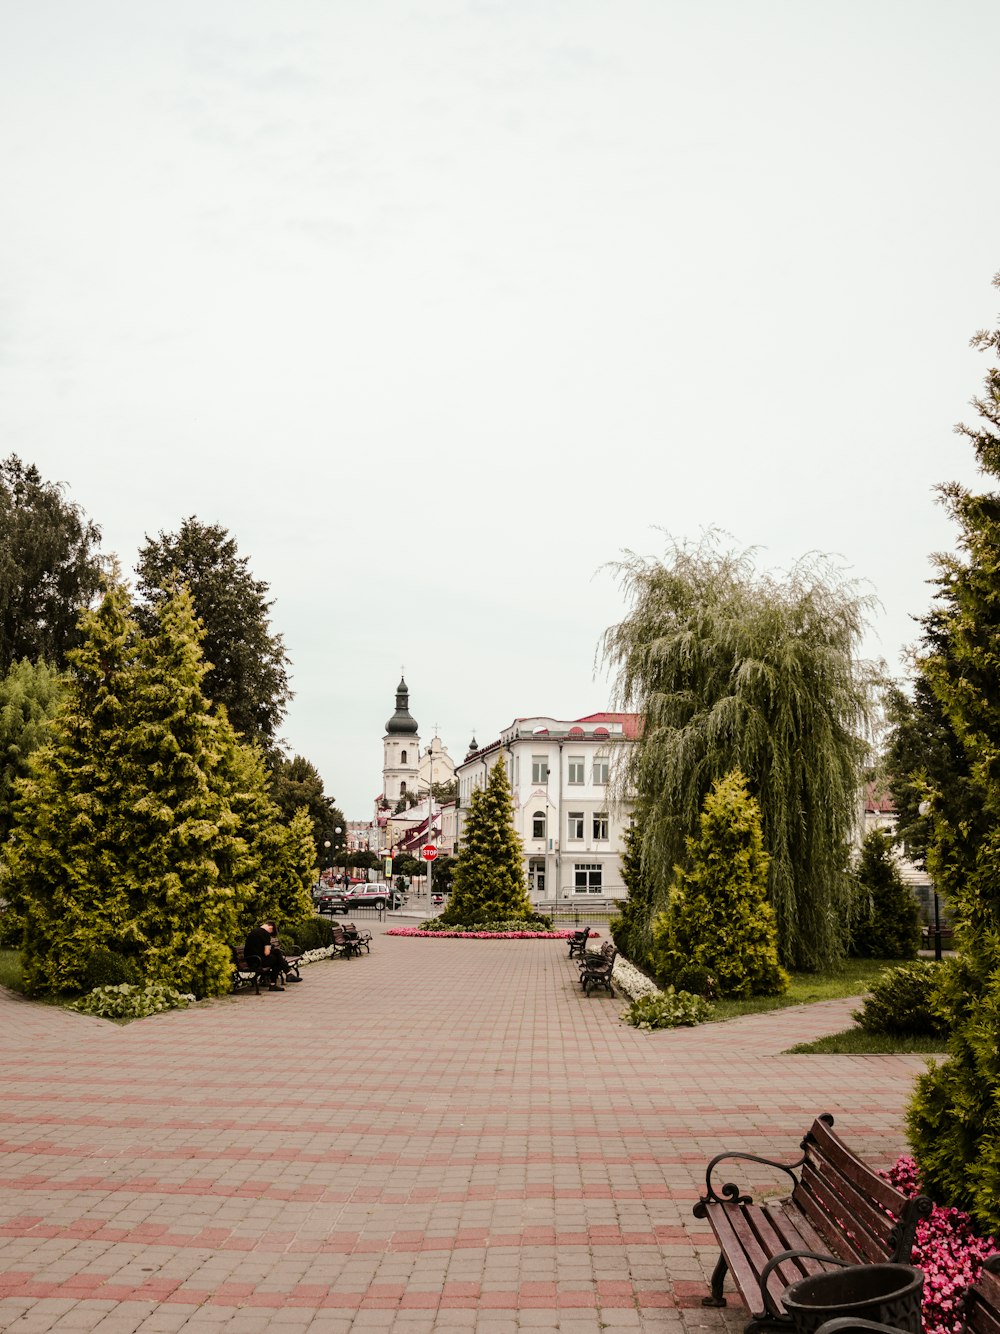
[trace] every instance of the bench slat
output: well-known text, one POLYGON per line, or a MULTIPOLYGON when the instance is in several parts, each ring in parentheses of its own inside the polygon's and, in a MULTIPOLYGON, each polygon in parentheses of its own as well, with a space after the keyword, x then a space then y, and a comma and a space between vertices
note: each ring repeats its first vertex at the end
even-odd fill
MULTIPOLYGON (((747 1217, 760 1241, 765 1256, 769 1259, 784 1250, 795 1249, 808 1249, 788 1224, 790 1220, 781 1212, 768 1209, 762 1206, 749 1205, 744 1207, 747 1217)), ((786 1287, 811 1273, 822 1271, 823 1265, 803 1256, 784 1260, 768 1277, 768 1290, 779 1312, 784 1310, 782 1298, 786 1287)))
POLYGON ((810 1130, 809 1137, 814 1142, 807 1147, 807 1154, 817 1152, 831 1164, 849 1181, 861 1188, 865 1196, 874 1200, 898 1218, 906 1202, 905 1196, 854 1155, 826 1122, 817 1118, 810 1130))
MULTIPOLYGON (((740 1210, 728 1211, 726 1206, 710 1205, 707 1214, 729 1266, 730 1274, 751 1314, 757 1316, 762 1315, 764 1311, 758 1276, 767 1260, 755 1236, 751 1232, 740 1210)), ((772 1295, 780 1298, 783 1287, 777 1277, 773 1275, 774 1281, 770 1288, 772 1295)))
MULTIPOLYGON (((823 1253, 832 1253, 830 1243, 814 1230, 804 1215, 790 1211, 786 1206, 777 1211, 773 1206, 769 1211, 781 1238, 781 1245, 775 1249, 791 1249, 808 1250, 823 1253)), ((809 1273, 822 1272, 826 1267, 821 1262, 802 1257, 797 1262, 809 1273)))
POLYGON ((971 1288, 967 1300, 965 1329, 964 1334, 1000 1334, 1000 1277, 984 1268, 976 1285, 971 1288))
POLYGON ((811 1197, 828 1215, 839 1231, 843 1232, 861 1254, 877 1264, 892 1256, 892 1249, 888 1235, 894 1225, 892 1219, 872 1207, 853 1187, 842 1181, 836 1183, 837 1189, 807 1164, 803 1169, 803 1176, 795 1191, 795 1197, 811 1197))

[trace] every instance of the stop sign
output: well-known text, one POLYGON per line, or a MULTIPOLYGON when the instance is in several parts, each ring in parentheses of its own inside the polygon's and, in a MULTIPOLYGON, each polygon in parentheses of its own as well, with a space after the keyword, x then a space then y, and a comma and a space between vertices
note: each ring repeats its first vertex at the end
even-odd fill
POLYGON ((429 862, 434 860, 438 855, 436 846, 433 844, 426 844, 422 849, 422 855, 424 860, 429 862))

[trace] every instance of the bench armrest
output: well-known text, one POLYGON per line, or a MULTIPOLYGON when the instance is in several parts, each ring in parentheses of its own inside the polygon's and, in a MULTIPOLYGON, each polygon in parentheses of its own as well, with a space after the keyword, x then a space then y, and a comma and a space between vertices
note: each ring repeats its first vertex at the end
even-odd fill
POLYGON ((803 1249, 788 1249, 773 1256, 764 1266, 759 1276, 760 1291, 767 1311, 780 1319, 781 1314, 776 1308, 770 1296, 767 1285, 772 1272, 789 1259, 807 1258, 841 1267, 851 1267, 851 1263, 825 1253, 819 1253, 803 1249))
POLYGON ((748 1193, 741 1193, 737 1184, 729 1182, 717 1188, 713 1181, 713 1172, 719 1163, 730 1160, 748 1161, 779 1169, 789 1177, 793 1187, 799 1183, 794 1171, 805 1163, 805 1154, 793 1163, 784 1163, 745 1152, 724 1152, 712 1158, 706 1167, 706 1192, 693 1207, 694 1217, 705 1218, 707 1214, 706 1206, 710 1203, 720 1203, 748 1204, 753 1202, 753 1197, 748 1193))

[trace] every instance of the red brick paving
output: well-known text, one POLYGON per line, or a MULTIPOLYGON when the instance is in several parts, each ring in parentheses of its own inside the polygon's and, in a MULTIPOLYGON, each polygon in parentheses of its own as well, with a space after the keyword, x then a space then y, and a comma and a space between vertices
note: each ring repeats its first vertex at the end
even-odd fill
MULTIPOLYGON (((703 1310, 698 1303, 714 1258, 711 1236, 691 1214, 707 1158, 725 1146, 788 1157, 815 1112, 831 1110, 848 1140, 886 1163, 902 1148, 901 1114, 921 1057, 782 1057, 792 1043, 845 1027, 852 1002, 834 1002, 690 1030, 644 1034, 618 1022, 622 1001, 580 992, 563 943, 407 939, 379 936, 370 957, 310 966, 299 988, 216 1001, 121 1028, 0 993, 0 1050, 8 1076, 0 1117, 0 1330, 21 1334, 67 1331, 257 1334, 261 1331, 476 1330, 653 1330, 681 1334, 723 1334, 742 1328, 741 1312, 703 1310)), ((759 1187, 781 1184, 762 1170, 759 1187)))

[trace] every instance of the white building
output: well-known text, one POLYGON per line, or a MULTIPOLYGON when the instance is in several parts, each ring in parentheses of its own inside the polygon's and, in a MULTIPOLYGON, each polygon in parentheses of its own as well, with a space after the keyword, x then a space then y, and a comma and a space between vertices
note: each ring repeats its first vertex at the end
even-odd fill
POLYGON ((458 790, 457 831, 460 842, 465 815, 473 789, 484 786, 490 769, 502 758, 512 789, 515 828, 524 848, 525 871, 532 900, 537 903, 577 898, 621 900, 627 896, 620 865, 623 833, 630 823, 630 807, 613 803, 610 780, 624 750, 638 734, 640 715, 624 713, 599 713, 567 722, 542 716, 518 718, 490 745, 480 749, 473 740, 466 758, 457 768, 458 790))
POLYGON ((419 787, 420 740, 417 723, 409 713, 409 693, 405 679, 401 677, 396 693, 396 710, 387 722, 383 739, 383 799, 391 809, 408 793, 417 792, 419 787))

